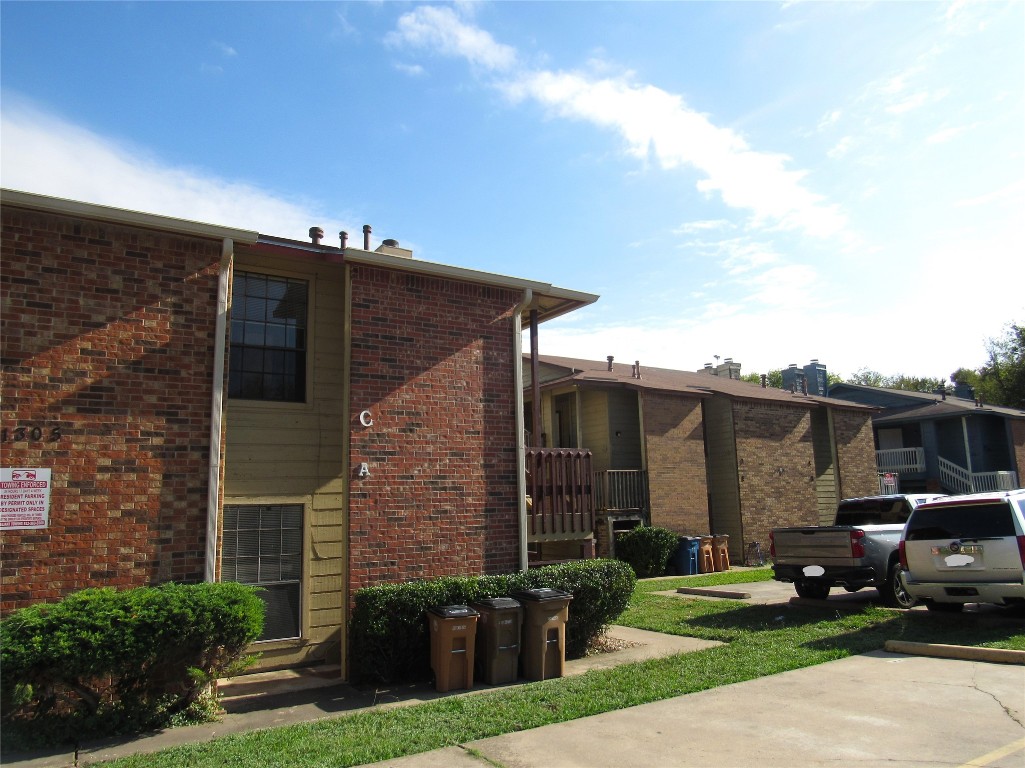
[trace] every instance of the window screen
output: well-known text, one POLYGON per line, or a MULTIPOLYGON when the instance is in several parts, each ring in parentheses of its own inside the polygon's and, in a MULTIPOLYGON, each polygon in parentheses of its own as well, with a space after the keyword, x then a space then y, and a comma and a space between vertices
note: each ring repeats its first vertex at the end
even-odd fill
POLYGON ((299 402, 305 402, 307 337, 306 330, 308 284, 301 280, 242 272, 236 272, 233 278, 229 374, 229 397, 242 399, 299 402))
POLYGON ((221 581, 233 581, 263 587, 259 594, 266 604, 265 626, 260 641, 300 637, 301 629, 300 613, 302 556, 302 505, 225 505, 224 510, 221 581))

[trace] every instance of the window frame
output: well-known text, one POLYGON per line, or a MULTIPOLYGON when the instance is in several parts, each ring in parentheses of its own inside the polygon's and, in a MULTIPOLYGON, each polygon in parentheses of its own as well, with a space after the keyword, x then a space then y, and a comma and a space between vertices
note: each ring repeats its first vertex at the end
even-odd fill
POLYGON ((313 328, 315 285, 314 275, 281 271, 267 268, 256 264, 237 264, 233 265, 231 281, 231 303, 226 332, 227 337, 225 398, 235 404, 249 404, 264 407, 312 407, 312 385, 310 373, 311 362, 314 358, 313 328), (241 275, 251 275, 271 279, 304 283, 306 287, 306 299, 304 328, 305 334, 301 371, 297 366, 296 377, 302 380, 296 384, 300 396, 296 399, 255 398, 232 394, 233 378, 232 354, 236 350, 257 349, 264 351, 281 349, 287 351, 287 347, 248 345, 232 341, 234 322, 241 320, 235 316, 239 306, 235 291, 236 279, 241 275))
POLYGON ((255 586, 295 583, 298 585, 298 600, 296 622, 298 635, 262 639, 257 639, 253 644, 278 644, 286 647, 302 641, 308 634, 309 567, 308 556, 310 544, 309 535, 310 505, 307 500, 284 497, 272 498, 261 497, 257 498, 248 497, 240 498, 224 499, 221 515, 220 546, 218 552, 218 579, 223 582, 227 581, 255 586), (235 579, 226 579, 224 574, 226 531, 225 526, 226 514, 229 507, 245 507, 262 509, 270 507, 297 507, 300 515, 299 533, 300 543, 298 571, 299 575, 298 579, 242 582, 235 579))

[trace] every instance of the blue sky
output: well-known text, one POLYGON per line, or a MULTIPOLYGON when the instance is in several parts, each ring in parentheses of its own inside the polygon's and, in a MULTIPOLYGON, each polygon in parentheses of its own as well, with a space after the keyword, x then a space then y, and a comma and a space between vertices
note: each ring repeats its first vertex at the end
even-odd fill
POLYGON ((313 224, 362 244, 361 225, 373 225, 372 246, 395 237, 418 258, 539 280, 602 295, 596 305, 541 326, 541 352, 693 370, 718 357, 740 361, 746 374, 818 359, 844 377, 865 366, 888 375, 940 376, 985 362, 985 341, 1025 318, 1025 2, 518 2, 435 4, 392 2, 52 3, 2 2, 0 184, 13 188, 305 239, 313 224))

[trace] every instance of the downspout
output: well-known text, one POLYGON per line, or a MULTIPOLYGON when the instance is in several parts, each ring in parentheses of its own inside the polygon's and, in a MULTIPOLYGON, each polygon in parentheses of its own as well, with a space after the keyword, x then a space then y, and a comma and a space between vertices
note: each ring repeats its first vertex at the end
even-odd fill
POLYGON ((233 240, 225 238, 222 244, 222 252, 219 270, 215 333, 215 341, 211 415, 206 542, 204 578, 205 582, 215 582, 217 575, 217 565, 219 518, 220 511, 222 431, 224 391, 224 364, 226 349, 228 298, 233 256, 233 240))
POLYGON ((517 405, 515 415, 517 452, 516 457, 519 550, 520 570, 524 572, 528 569, 526 492, 525 463, 525 437, 522 358, 522 313, 533 301, 532 289, 526 288, 522 300, 514 309, 513 343, 514 347, 514 385, 516 392, 515 401, 517 405))

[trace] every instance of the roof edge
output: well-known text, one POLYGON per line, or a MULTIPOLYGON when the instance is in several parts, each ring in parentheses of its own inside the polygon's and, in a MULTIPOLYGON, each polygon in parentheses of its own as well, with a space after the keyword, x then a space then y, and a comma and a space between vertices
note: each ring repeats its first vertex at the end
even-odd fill
POLYGON ((239 243, 251 244, 256 242, 259 235, 253 231, 131 210, 4 188, 0 190, 0 205, 29 209, 120 224, 159 230, 197 237, 222 240, 229 239, 239 243))

